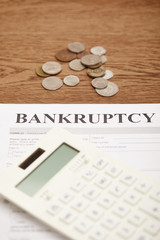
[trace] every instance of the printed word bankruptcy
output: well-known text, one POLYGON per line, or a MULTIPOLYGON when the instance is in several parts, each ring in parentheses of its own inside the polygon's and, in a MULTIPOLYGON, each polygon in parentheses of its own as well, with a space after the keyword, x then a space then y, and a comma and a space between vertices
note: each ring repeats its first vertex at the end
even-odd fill
POLYGON ((153 122, 154 117, 156 113, 132 113, 128 114, 124 113, 113 113, 115 114, 108 113, 104 114, 100 113, 94 114, 72 114, 74 113, 62 114, 57 113, 49 114, 45 113, 40 115, 40 114, 28 115, 24 113, 17 113, 16 116, 16 123, 46 123, 50 122, 55 123, 70 123, 68 124, 77 123, 84 123, 82 124, 90 123, 94 124, 103 123, 110 123, 114 121, 114 122, 119 123, 123 123, 127 121, 131 123, 149 123, 153 122))

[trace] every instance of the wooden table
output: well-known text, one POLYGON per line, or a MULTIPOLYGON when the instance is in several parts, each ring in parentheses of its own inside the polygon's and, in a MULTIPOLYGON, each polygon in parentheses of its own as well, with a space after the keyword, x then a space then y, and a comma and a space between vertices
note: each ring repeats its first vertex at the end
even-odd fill
POLYGON ((22 0, 1 0, 0 5, 0 103, 160 103, 160 97, 160 1, 144 0, 81 0, 77 1, 73 0, 22 0), (75 87, 70 87, 63 85, 58 91, 47 91, 41 85, 42 79, 35 74, 35 68, 45 62, 55 60, 55 54, 57 51, 67 47, 68 43, 78 41, 86 45, 87 50, 96 45, 104 46, 107 50, 107 56, 108 60, 104 67, 114 72, 114 76, 111 80, 119 86, 119 92, 115 96, 109 97, 102 97, 97 94, 91 85, 91 78, 87 76, 86 70, 79 72, 74 72, 70 70, 67 63, 62 63, 64 69, 58 76, 63 77, 69 74, 74 74, 80 77, 80 83, 75 87))

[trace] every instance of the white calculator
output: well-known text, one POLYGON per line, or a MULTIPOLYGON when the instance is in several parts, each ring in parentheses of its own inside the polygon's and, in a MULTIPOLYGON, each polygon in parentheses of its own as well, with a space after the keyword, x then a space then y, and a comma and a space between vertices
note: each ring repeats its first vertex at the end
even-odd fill
POLYGON ((7 169, 0 179, 0 192, 4 197, 12 202, 66 237, 75 240, 160 240, 160 182, 159 182, 128 166, 119 160, 112 159, 109 155, 103 152, 86 142, 81 140, 76 136, 61 128, 54 128, 27 153, 18 162, 7 169))

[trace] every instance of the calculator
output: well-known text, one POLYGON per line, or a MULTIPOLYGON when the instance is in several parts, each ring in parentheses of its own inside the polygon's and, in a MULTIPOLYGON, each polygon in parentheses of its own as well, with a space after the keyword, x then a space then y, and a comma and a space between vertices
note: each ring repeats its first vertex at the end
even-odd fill
POLYGON ((55 127, 50 131, 17 162, 7 169, 0 178, 0 193, 2 196, 63 235, 68 239, 77 240, 160 240, 160 182, 157 181, 119 160, 115 159, 93 146, 86 141, 82 141, 79 137, 59 127, 55 127))

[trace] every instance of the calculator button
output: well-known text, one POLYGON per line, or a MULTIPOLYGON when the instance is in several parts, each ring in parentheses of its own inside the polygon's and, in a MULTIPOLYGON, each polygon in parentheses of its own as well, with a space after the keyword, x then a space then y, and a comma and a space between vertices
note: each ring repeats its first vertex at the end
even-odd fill
MULTIPOLYGON (((108 237, 110 238, 106 240, 122 240, 122 239, 119 235, 118 237, 116 233, 116 236, 115 234, 111 236, 108 237)), ((123 239, 124 239, 124 238, 123 237, 123 239)))
POLYGON ((151 184, 147 182, 143 181, 142 182, 138 182, 135 186, 135 189, 140 192, 144 194, 148 192, 151 187, 151 184))
POLYGON ((47 212, 51 214, 51 215, 55 215, 59 213, 61 209, 62 209, 60 205, 56 203, 52 204, 47 210, 47 212))
POLYGON ((82 176, 87 180, 89 181, 93 179, 97 174, 97 171, 93 168, 89 168, 91 169, 88 169, 84 172, 82 176))
POLYGON ((138 227, 139 226, 143 223, 146 218, 146 216, 142 213, 139 211, 134 211, 134 212, 130 214, 128 221, 138 227))
POLYGON ((157 234, 159 232, 160 228, 160 223, 157 221, 152 220, 148 220, 144 225, 144 230, 151 235, 153 235, 153 236, 157 234))
POLYGON ((150 200, 146 201, 144 201, 146 200, 142 201, 140 205, 140 209, 147 213, 158 220, 160 220, 160 206, 157 202, 151 201, 153 200, 149 201, 150 200))
POLYGON ((83 157, 84 163, 86 163, 86 164, 90 162, 91 160, 91 158, 89 156, 85 155, 83 157))
POLYGON ((114 196, 119 197, 123 195, 126 189, 123 185, 117 183, 117 184, 112 185, 110 189, 110 194, 111 192, 114 196))
POLYGON ((81 219, 83 220, 78 220, 75 225, 74 228, 77 230, 82 233, 86 233, 91 227, 92 226, 91 222, 87 219, 81 219))
POLYGON ((99 189, 98 189, 94 187, 91 186, 87 188, 84 193, 84 196, 91 200, 93 200, 98 196, 100 192, 99 189))
POLYGON ((48 192, 46 195, 46 200, 48 200, 48 201, 52 199, 53 195, 53 193, 52 192, 48 192))
POLYGON ((105 240, 106 238, 105 237, 107 236, 107 232, 104 228, 100 227, 96 227, 91 231, 90 236, 90 238, 93 240, 105 240))
POLYGON ((86 184, 84 180, 83 179, 76 181, 71 187, 74 191, 78 192, 82 190, 85 186, 86 184))
POLYGON ((135 235, 132 240, 155 240, 149 236, 147 236, 149 235, 143 232, 141 232, 136 234, 135 235))
POLYGON ((105 176, 103 175, 99 175, 101 176, 96 177, 95 182, 96 185, 103 189, 105 189, 111 182, 111 180, 105 176))
POLYGON ((135 230, 135 229, 131 224, 127 223, 126 223, 122 225, 121 225, 118 230, 119 231, 117 231, 119 235, 126 239, 129 239, 133 234, 135 230))
POLYGON ((160 189, 154 189, 151 193, 150 197, 159 202, 160 202, 160 189))
POLYGON ((124 217, 129 213, 130 209, 126 204, 127 203, 122 203, 117 205, 113 208, 113 212, 119 216, 120 217, 124 217))
POLYGON ((52 199, 53 195, 54 195, 52 191, 48 190, 47 190, 41 194, 40 197, 42 199, 46 201, 48 201, 52 199))
POLYGON ((102 216, 103 212, 104 211, 97 206, 92 206, 87 212, 87 216, 93 220, 96 221, 102 216))
POLYGON ((93 166, 99 170, 103 169, 108 163, 108 160, 104 159, 98 159, 94 162, 93 166))
POLYGON ((66 210, 61 214, 60 219, 61 220, 67 224, 68 224, 72 223, 75 219, 77 215, 76 215, 74 211, 73 213, 73 211, 69 209, 70 210, 66 210))
POLYGON ((116 166, 110 166, 106 169, 105 173, 109 174, 110 176, 114 178, 118 176, 119 176, 119 175, 122 171, 122 169, 116 166))
POLYGON ((129 186, 133 184, 136 180, 136 177, 133 175, 129 173, 124 173, 120 179, 120 181, 121 181, 125 184, 129 186))
POLYGON ((135 205, 136 204, 140 201, 141 197, 140 194, 135 191, 131 191, 133 192, 129 192, 126 194, 124 199, 126 200, 124 201, 128 201, 126 202, 132 205, 135 205))
POLYGON ((60 200, 64 203, 66 203, 70 202, 74 195, 73 194, 71 191, 67 191, 69 192, 66 192, 60 196, 60 200))
POLYGON ((119 222, 118 218, 112 214, 108 215, 107 213, 107 216, 105 216, 101 223, 102 225, 110 230, 114 229, 117 225, 119 222))
POLYGON ((115 201, 115 198, 112 196, 108 194, 107 195, 101 196, 99 199, 98 204, 99 204, 105 208, 106 208, 106 209, 111 207, 115 201))
POLYGON ((79 199, 75 199, 72 204, 72 207, 76 210, 80 212, 84 211, 88 206, 88 201, 87 203, 86 199, 82 198, 77 198, 79 199))

